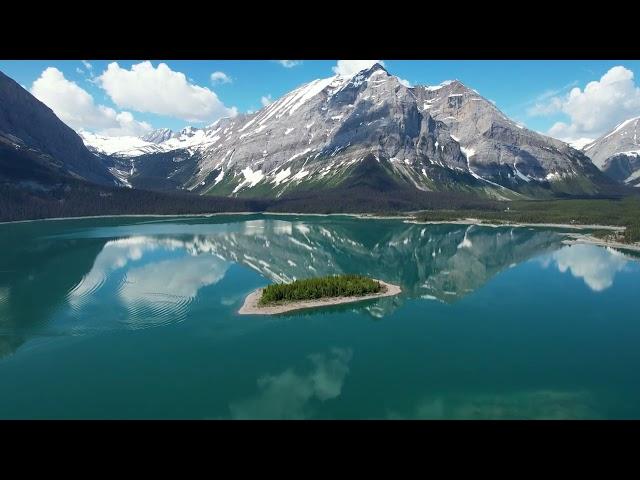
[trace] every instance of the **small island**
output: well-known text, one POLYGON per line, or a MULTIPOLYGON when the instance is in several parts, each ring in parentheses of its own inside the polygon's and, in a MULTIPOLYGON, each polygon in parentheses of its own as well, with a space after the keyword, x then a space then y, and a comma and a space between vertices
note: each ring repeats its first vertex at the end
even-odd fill
POLYGON ((256 290, 247 296, 238 314, 277 314, 294 310, 342 304, 396 295, 401 292, 400 287, 376 279, 372 279, 361 275, 332 275, 322 277, 297 280, 291 283, 283 284, 274 284, 256 290))

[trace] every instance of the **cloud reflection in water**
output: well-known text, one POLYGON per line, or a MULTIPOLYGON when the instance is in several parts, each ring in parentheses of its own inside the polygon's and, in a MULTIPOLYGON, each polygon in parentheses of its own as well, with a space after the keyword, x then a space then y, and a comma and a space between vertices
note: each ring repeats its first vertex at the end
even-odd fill
POLYGON ((91 269, 69 293, 66 299, 77 314, 87 314, 94 308, 110 308, 111 302, 101 301, 100 296, 114 296, 126 311, 126 315, 111 315, 127 327, 134 329, 160 325, 183 320, 190 304, 196 297, 199 289, 220 282, 230 264, 213 253, 194 248, 194 243, 175 239, 137 236, 107 242, 96 258, 91 269))
POLYGON ((560 272, 564 273, 568 271, 576 278, 581 278, 592 291, 599 292, 606 290, 612 286, 617 273, 624 270, 629 261, 625 255, 613 249, 584 244, 577 244, 564 247, 543 259, 543 266, 554 264, 560 272))
POLYGON ((341 393, 344 382, 349 370, 349 363, 352 357, 352 350, 344 348, 332 348, 328 353, 312 354, 308 358, 312 364, 312 368, 309 372, 302 374, 298 373, 292 369, 288 369, 278 374, 266 374, 258 378, 257 382, 259 393, 253 397, 230 404, 231 416, 236 419, 300 419, 312 417, 313 413, 310 404, 313 400, 325 401, 337 398, 341 393))

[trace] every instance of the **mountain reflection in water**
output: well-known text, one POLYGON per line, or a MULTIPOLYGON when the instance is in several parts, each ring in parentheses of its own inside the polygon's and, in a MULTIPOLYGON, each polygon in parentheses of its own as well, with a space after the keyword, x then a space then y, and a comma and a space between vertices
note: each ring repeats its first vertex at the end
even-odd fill
MULTIPOLYGON (((295 217, 288 219, 250 216, 207 219, 173 219, 147 220, 121 225, 114 221, 83 221, 68 229, 52 224, 34 223, 42 232, 21 240, 19 252, 4 259, 0 274, 0 334, 14 337, 1 336, 0 349, 13 351, 20 332, 46 332, 54 317, 58 333, 77 334, 116 328, 139 329, 183 321, 200 299, 200 292, 221 282, 233 264, 259 272, 266 282, 287 282, 305 277, 343 273, 359 273, 400 285, 403 291, 400 296, 345 307, 380 318, 400 307, 406 299, 422 299, 453 303, 481 287, 500 272, 537 256, 545 267, 554 266, 582 279, 595 292, 610 287, 617 272, 625 268, 628 258, 613 250, 584 245, 564 246, 562 234, 555 231, 529 228, 410 224, 398 221, 295 217), (34 292, 47 292, 39 302, 32 302, 34 292)), ((222 305, 236 308, 248 291, 230 292, 220 301, 222 305)))
POLYGON ((640 395, 638 381, 640 325, 635 316, 640 275, 638 258, 596 245, 566 245, 564 233, 548 229, 453 225, 423 225, 394 220, 309 216, 227 215, 210 217, 81 219, 0 225, 0 414, 0 418, 639 418, 640 395), (337 273, 360 273, 402 286, 398 296, 272 316, 239 316, 237 312, 248 293, 269 283, 337 273))
MULTIPOLYGON (((154 323, 164 323, 160 318, 170 316, 175 320, 183 318, 186 309, 201 287, 217 283, 223 278, 230 263, 236 263, 253 269, 272 282, 287 282, 306 277, 340 273, 355 272, 401 285, 404 298, 422 297, 452 302, 476 289, 502 270, 538 254, 555 250, 560 247, 560 236, 555 232, 514 228, 500 229, 469 226, 420 226, 396 222, 392 225, 383 224, 363 238, 356 225, 335 225, 260 219, 248 221, 221 233, 188 235, 189 227, 185 227, 183 235, 172 237, 147 235, 107 241, 88 273, 68 295, 68 301, 77 310, 89 305, 103 284, 117 276, 117 301, 129 311, 130 327, 145 326, 137 312, 148 312, 143 318, 154 323)), ((376 316, 382 316, 402 300, 388 298, 367 306, 367 311, 376 316)))

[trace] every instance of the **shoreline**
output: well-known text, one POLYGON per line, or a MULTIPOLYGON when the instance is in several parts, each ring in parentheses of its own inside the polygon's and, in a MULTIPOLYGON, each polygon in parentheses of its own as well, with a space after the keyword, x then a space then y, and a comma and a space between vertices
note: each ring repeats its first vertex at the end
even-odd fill
POLYGON ((258 306, 258 302, 262 293, 263 288, 256 289, 247 296, 241 308, 237 313, 241 315, 272 315, 297 310, 352 303, 372 299, 382 298, 396 295, 402 292, 399 286, 387 283, 381 280, 374 279, 382 284, 385 289, 384 291, 373 294, 361 296, 341 297, 335 297, 320 299, 298 301, 280 305, 264 306, 258 306))
POLYGON ((63 217, 55 217, 35 219, 4 221, 0 222, 0 225, 6 224, 25 223, 45 221, 54 221, 75 220, 90 219, 113 218, 153 218, 204 217, 236 215, 248 215, 259 214, 263 212, 219 212, 215 213, 189 214, 124 214, 102 215, 85 216, 63 217))
POLYGON ((103 215, 68 217, 57 217, 37 219, 19 220, 0 222, 0 225, 27 223, 46 221, 55 221, 112 218, 194 218, 203 217, 207 218, 221 216, 231 216, 235 215, 242 216, 258 215, 279 216, 311 216, 324 217, 343 216, 367 220, 398 220, 408 224, 427 225, 431 224, 436 225, 442 224, 459 225, 475 225, 495 228, 500 227, 530 227, 570 229, 574 230, 595 229, 617 231, 625 231, 625 226, 589 224, 535 223, 482 223, 481 219, 466 218, 468 219, 419 221, 410 215, 386 216, 377 216, 373 214, 361 213, 332 213, 328 214, 310 213, 276 212, 218 212, 214 213, 188 214, 125 214, 103 215))
POLYGON ((316 216, 320 217, 343 216, 366 219, 395 220, 404 220, 414 218, 410 215, 396 216, 376 216, 372 214, 360 213, 332 213, 326 214, 312 213, 279 212, 249 211, 243 212, 223 212, 191 214, 121 214, 80 216, 66 217, 54 217, 35 219, 4 221, 0 222, 0 225, 8 224, 25 223, 45 221, 54 221, 75 220, 90 219, 113 218, 176 218, 207 217, 241 215, 246 216, 255 215, 292 216, 316 216))
POLYGON ((479 219, 468 218, 470 219, 463 219, 439 221, 429 221, 405 220, 405 223, 418 224, 444 224, 467 225, 475 225, 495 228, 500 227, 528 227, 555 228, 581 230, 587 229, 591 230, 595 229, 617 231, 621 232, 625 230, 624 226, 589 224, 576 224, 554 223, 520 223, 516 222, 502 223, 484 223, 479 219))
POLYGON ((636 252, 640 252, 640 243, 631 244, 627 244, 619 242, 610 242, 587 234, 575 233, 568 234, 569 238, 562 241, 562 243, 566 245, 587 244, 613 248, 621 250, 624 250, 636 252))

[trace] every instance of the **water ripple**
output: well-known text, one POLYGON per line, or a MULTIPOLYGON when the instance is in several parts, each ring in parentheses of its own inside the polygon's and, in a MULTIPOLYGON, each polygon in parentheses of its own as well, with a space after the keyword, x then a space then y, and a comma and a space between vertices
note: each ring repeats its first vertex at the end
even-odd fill
POLYGON ((89 302, 91 297, 104 285, 107 280, 107 276, 104 271, 92 270, 89 274, 85 275, 80 282, 67 293, 67 299, 73 311, 77 311, 81 309, 89 302))

